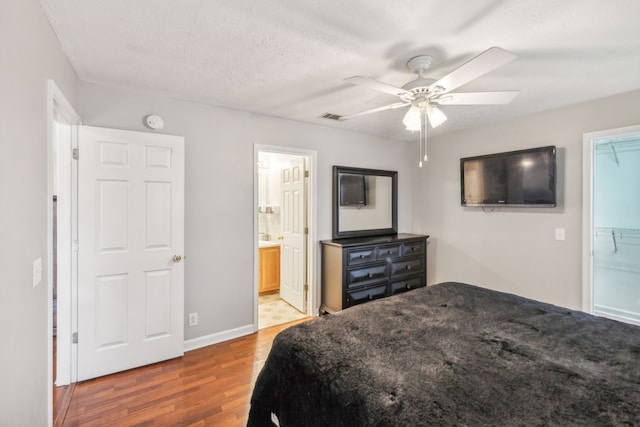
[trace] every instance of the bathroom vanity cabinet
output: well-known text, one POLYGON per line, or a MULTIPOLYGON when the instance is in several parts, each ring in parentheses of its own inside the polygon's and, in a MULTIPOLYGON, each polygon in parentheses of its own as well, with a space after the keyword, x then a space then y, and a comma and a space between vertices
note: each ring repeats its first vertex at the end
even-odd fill
POLYGON ((260 295, 272 292, 278 291, 280 286, 280 245, 274 246, 259 247, 259 293, 260 295))

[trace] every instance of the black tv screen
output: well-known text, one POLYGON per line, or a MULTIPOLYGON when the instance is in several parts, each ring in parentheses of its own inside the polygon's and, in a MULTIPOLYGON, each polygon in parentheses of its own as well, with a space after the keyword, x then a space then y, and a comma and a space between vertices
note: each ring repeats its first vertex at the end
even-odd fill
POLYGON ((556 207, 556 146, 547 146, 530 149, 486 155, 464 158, 460 159, 461 191, 461 205, 466 206, 506 206, 529 207, 556 207))
POLYGON ((340 191, 340 206, 364 206, 367 204, 366 195, 366 190, 365 175, 348 174, 341 174, 340 177, 339 187, 340 191))

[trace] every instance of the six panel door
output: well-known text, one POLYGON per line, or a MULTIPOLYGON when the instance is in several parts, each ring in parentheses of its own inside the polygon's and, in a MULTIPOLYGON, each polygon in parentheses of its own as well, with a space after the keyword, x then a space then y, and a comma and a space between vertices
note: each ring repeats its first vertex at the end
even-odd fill
POLYGON ((184 137, 81 126, 79 131, 78 200, 78 380, 84 380, 180 356, 184 347, 184 271, 183 266, 184 224, 184 137))

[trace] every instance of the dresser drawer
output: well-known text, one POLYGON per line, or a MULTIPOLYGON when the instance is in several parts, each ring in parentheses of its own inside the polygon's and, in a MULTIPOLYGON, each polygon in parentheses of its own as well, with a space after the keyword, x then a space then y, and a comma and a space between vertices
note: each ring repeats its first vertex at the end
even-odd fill
POLYGON ((407 279, 390 283, 389 288, 389 294, 392 295, 398 294, 406 291, 424 286, 423 277, 419 276, 420 277, 407 278, 407 279))
POLYGON ((391 273, 390 275, 392 278, 405 276, 408 275, 414 275, 423 272, 423 258, 411 258, 401 260, 391 263, 391 273))
POLYGON ((348 270, 347 275, 347 287, 352 288, 357 286, 361 286, 388 279, 388 266, 385 262, 384 264, 379 264, 358 268, 348 270))
POLYGON ((347 291, 346 306, 348 307, 384 297, 387 296, 387 287, 386 283, 381 285, 372 287, 360 290, 354 291, 347 291))
POLYGON ((379 246, 377 249, 377 260, 385 260, 389 258, 394 258, 400 256, 400 244, 390 245, 379 246))
POLYGON ((402 255, 405 256, 416 255, 424 253, 424 246, 425 246, 424 242, 420 241, 416 242, 407 242, 402 244, 402 255))
POLYGON ((375 247, 371 247, 347 249, 347 266, 356 265, 371 262, 376 260, 376 252, 375 247))

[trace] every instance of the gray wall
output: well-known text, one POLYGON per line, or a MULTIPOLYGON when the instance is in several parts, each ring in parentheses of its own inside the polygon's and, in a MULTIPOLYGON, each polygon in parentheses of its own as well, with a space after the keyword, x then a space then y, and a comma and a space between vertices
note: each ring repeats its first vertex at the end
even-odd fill
POLYGON ((34 0, 0 0, 0 138, 2 149, 0 161, 0 300, 3 304, 0 313, 0 323, 3 327, 3 343, 0 352, 0 426, 46 426, 47 374, 47 360, 50 354, 47 348, 47 287, 46 274, 47 244, 46 240, 47 220, 47 79, 53 78, 72 104, 76 101, 76 77, 38 2, 34 0), (43 259, 43 282, 34 288, 32 284, 31 271, 32 261, 39 257, 43 259))
POLYGON ((199 312, 199 326, 185 328, 185 339, 192 339, 253 324, 253 280, 254 248, 253 223, 254 143, 317 150, 317 178, 318 221, 317 228, 319 240, 331 238, 331 165, 337 165, 397 170, 399 174, 399 230, 411 231, 412 195, 411 176, 417 144, 387 140, 340 130, 175 100, 155 94, 82 83, 80 87, 80 114, 87 125, 146 131, 141 119, 151 113, 162 115, 165 123, 164 133, 185 136, 186 157, 185 232, 185 313, 199 312))
POLYGON ((566 108, 533 115, 500 124, 459 132, 432 139, 429 145, 429 161, 423 170, 414 170, 414 188, 421 190, 414 193, 414 231, 432 235, 428 263, 430 284, 446 281, 460 281, 509 292, 576 309, 581 309, 582 147, 583 133, 639 124, 640 90, 566 108), (555 208, 498 208, 490 213, 483 212, 482 208, 464 208, 460 206, 459 158, 463 157, 539 146, 554 145, 558 146, 559 206, 555 208), (557 228, 566 228, 566 241, 555 241, 553 230, 557 228))

